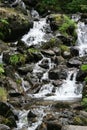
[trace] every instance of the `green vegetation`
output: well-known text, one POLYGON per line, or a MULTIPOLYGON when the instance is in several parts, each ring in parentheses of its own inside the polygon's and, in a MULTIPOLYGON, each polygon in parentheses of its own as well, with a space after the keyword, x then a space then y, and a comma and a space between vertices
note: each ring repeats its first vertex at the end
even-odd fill
POLYGON ((0 87, 0 101, 7 101, 7 91, 2 87, 0 87))
POLYGON ((62 52, 67 51, 69 52, 70 50, 68 46, 64 45, 60 45, 60 48, 62 52))
POLYGON ((86 112, 87 110, 87 98, 83 98, 82 102, 81 103, 81 104, 84 108, 86 112))
POLYGON ((71 2, 67 4, 67 9, 71 12, 87 12, 87 0, 72 0, 71 2))
POLYGON ((65 15, 63 16, 64 18, 63 24, 59 27, 59 31, 64 35, 66 36, 71 35, 73 36, 75 33, 76 23, 67 16, 65 15))
POLYGON ((81 66, 81 70, 83 71, 87 71, 87 64, 85 64, 81 66))
POLYGON ((26 56, 22 54, 13 54, 15 55, 11 55, 10 58, 10 62, 12 65, 23 64, 24 64, 26 60, 26 56))
POLYGON ((8 21, 5 19, 0 18, 0 39, 2 39, 2 41, 5 37, 5 36, 9 34, 11 30, 10 30, 8 21))
POLYGON ((39 51, 35 48, 29 48, 28 51, 30 54, 35 53, 37 53, 39 51))
POLYGON ((0 75, 1 75, 5 72, 4 69, 3 64, 0 64, 0 75))

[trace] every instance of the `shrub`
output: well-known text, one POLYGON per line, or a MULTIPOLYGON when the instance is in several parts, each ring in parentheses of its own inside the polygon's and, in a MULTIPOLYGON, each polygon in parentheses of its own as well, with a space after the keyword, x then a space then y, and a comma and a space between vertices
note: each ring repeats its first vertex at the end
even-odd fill
POLYGON ((83 98, 82 102, 81 103, 81 104, 85 109, 87 112, 87 98, 83 98))
POLYGON ((67 51, 69 52, 70 50, 68 46, 64 45, 60 45, 60 48, 62 52, 67 51))

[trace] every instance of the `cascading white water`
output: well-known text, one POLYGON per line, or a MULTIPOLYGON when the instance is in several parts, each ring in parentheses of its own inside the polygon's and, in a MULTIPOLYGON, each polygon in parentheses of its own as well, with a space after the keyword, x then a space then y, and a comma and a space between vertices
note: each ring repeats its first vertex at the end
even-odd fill
POLYGON ((76 81, 76 74, 75 70, 71 70, 73 71, 69 71, 68 76, 66 80, 63 80, 63 84, 59 86, 54 87, 51 83, 51 80, 49 84, 46 84, 42 86, 39 92, 40 93, 34 94, 34 97, 39 98, 44 98, 44 100, 53 100, 58 101, 56 100, 61 101, 67 100, 71 101, 76 100, 80 100, 82 97, 82 88, 83 88, 82 84, 77 84, 76 81), (55 89, 55 92, 53 92, 53 89, 55 89))
POLYGON ((83 56, 87 54, 87 25, 83 22, 79 22, 78 24, 77 35, 78 33, 77 45, 79 49, 79 56, 83 56))
POLYGON ((64 80, 62 85, 61 86, 56 88, 56 91, 53 96, 47 97, 44 99, 49 100, 59 100, 64 101, 62 100, 67 100, 71 101, 81 99, 82 97, 82 87, 83 89, 82 84, 77 84, 76 81, 76 73, 74 69, 73 71, 69 71, 68 74, 68 76, 66 80, 64 80))
POLYGON ((36 129, 42 122, 43 118, 46 114, 45 115, 44 109, 46 109, 46 108, 42 106, 39 108, 33 108, 32 110, 35 114, 36 115, 36 119, 35 122, 31 123, 33 122, 29 120, 28 122, 28 117, 27 116, 29 112, 29 110, 25 110, 19 111, 19 121, 17 122, 17 126, 18 128, 13 129, 16 130, 22 130, 20 129, 25 130, 36 130, 36 129))
POLYGON ((25 34, 22 38, 22 42, 23 40, 27 45, 31 46, 29 45, 34 45, 38 44, 39 45, 43 43, 44 42, 45 42, 51 38, 53 36, 50 34, 46 34, 46 28, 49 28, 50 30, 49 24, 46 23, 46 18, 40 18, 40 20, 38 21, 34 21, 33 25, 33 29, 32 27, 29 32, 27 33, 29 34, 25 34))

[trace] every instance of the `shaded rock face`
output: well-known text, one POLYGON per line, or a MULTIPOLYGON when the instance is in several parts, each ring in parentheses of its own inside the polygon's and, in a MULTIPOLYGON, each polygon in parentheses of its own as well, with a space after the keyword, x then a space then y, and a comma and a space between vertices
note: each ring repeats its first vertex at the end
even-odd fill
POLYGON ((76 79, 78 81, 84 81, 84 79, 87 75, 87 72, 80 70, 79 70, 77 74, 76 79))
POLYGON ((10 127, 17 127, 16 120, 15 121, 15 116, 12 110, 11 111, 11 106, 8 104, 1 102, 0 103, 0 115, 3 116, 4 119, 0 121, 2 122, 0 123, 3 123, 9 126, 10 127), (7 119, 7 123, 6 121, 7 119))
POLYGON ((67 71, 62 69, 54 68, 56 69, 51 69, 48 74, 50 79, 54 80, 61 79, 66 79, 67 75, 67 71))
MULTIPOLYGON (((28 17, 27 15, 25 15, 19 11, 18 11, 15 9, 11 8, 7 8, 1 7, 0 9, 0 13, 1 19, 6 19, 7 21, 8 26, 5 25, 7 29, 5 30, 7 30, 5 34, 4 32, 4 40, 15 40, 19 37, 20 37, 28 31, 32 25, 31 21, 31 17, 29 13, 28 17)), ((2 31, 5 31, 4 26, 3 28, 4 30, 2 31)))
POLYGON ((23 0, 26 5, 33 6, 33 7, 37 4, 38 0, 23 0))

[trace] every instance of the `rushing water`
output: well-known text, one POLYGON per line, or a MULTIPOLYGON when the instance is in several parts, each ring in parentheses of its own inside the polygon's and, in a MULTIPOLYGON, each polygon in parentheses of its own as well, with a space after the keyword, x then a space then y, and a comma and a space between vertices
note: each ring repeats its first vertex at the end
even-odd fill
POLYGON ((87 53, 87 25, 85 23, 81 22, 79 22, 78 25, 77 33, 78 35, 77 45, 79 49, 79 55, 82 56, 86 55, 87 53))
POLYGON ((22 38, 22 42, 23 40, 27 45, 31 46, 29 45, 34 45, 38 44, 39 45, 49 40, 52 36, 51 32, 50 34, 50 27, 48 23, 46 23, 46 18, 40 18, 39 21, 34 21, 33 25, 33 29, 32 27, 29 32, 27 33, 29 34, 25 34, 22 38), (47 30, 48 32, 48 29, 49 31, 48 33, 47 30))
MULTIPOLYGON (((67 73, 68 73, 66 80, 62 80, 62 85, 55 86, 52 84, 52 80, 49 79, 48 74, 49 70, 55 67, 55 64, 52 63, 50 58, 44 57, 43 55, 43 59, 36 64, 33 70, 33 75, 37 75, 39 73, 43 74, 40 80, 42 83, 44 79, 45 80, 49 80, 49 82, 42 85, 39 91, 35 94, 27 94, 30 96, 35 99, 36 98, 42 98, 47 101, 47 100, 56 101, 77 101, 81 99, 82 97, 82 93, 83 85, 79 83, 76 82, 76 76, 78 69, 74 68, 68 69, 67 73), (44 59, 48 61, 48 65, 49 65, 48 69, 45 69, 39 66, 44 59)), ((46 30, 50 28, 49 26, 50 25, 46 23, 46 18, 40 18, 39 21, 34 21, 34 23, 33 27, 28 33, 22 37, 22 39, 26 44, 30 46, 31 45, 35 45, 39 44, 39 45, 47 41, 49 39, 46 39, 46 30)), ((38 114, 36 121, 37 122, 32 123, 28 122, 27 115, 29 111, 20 111, 19 118, 18 126, 18 130, 22 128, 25 128, 27 130, 35 130, 39 124, 41 124, 43 118, 45 114, 44 112, 44 108, 40 107, 39 109, 37 108, 36 108, 32 110, 36 113, 35 114, 39 113, 38 114)), ((77 46, 79 49, 79 56, 83 56, 86 55, 87 51, 87 25, 86 25, 82 22, 78 22, 78 26, 77 33, 78 33, 77 46)), ((22 78, 22 88, 26 90, 24 87, 24 82, 22 78)), ((80 17, 74 17, 75 20, 78 21, 78 18, 80 17)))

